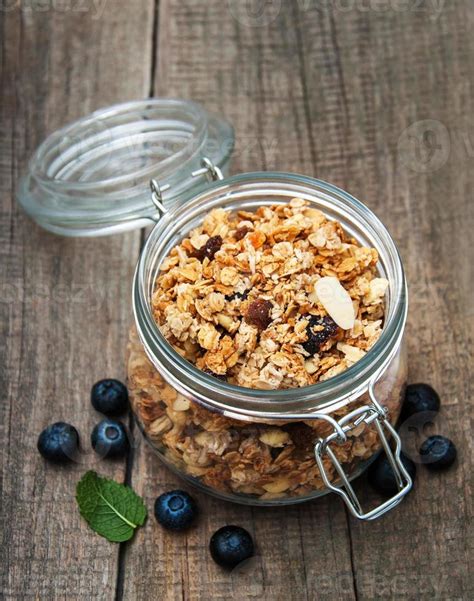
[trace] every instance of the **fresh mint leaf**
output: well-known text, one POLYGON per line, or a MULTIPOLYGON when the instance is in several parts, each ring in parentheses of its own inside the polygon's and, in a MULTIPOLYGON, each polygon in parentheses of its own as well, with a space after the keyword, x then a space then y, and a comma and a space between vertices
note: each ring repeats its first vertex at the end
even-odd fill
POLYGON ((76 491, 76 498, 81 514, 95 532, 112 542, 122 542, 130 539, 133 535, 136 528, 144 523, 147 516, 147 511, 143 501, 130 487, 100 476, 95 471, 88 471, 77 484, 76 491))

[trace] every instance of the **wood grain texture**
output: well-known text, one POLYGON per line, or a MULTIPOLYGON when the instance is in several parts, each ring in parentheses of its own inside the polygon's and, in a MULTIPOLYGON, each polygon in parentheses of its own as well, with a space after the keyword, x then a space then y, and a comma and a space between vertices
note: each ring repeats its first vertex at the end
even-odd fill
POLYGON ((41 230, 22 214, 14 200, 18 178, 34 148, 54 129, 92 110, 117 101, 146 95, 149 87, 151 56, 151 2, 139 1, 132 8, 127 2, 107 3, 100 17, 92 9, 85 13, 27 8, 1 12, 2 74, 2 144, 0 185, 2 213, 0 239, 2 295, 0 304, 2 331, 1 357, 2 455, 2 594, 4 599, 113 599, 116 586, 119 548, 94 535, 78 515, 74 499, 75 484, 86 468, 94 466, 102 473, 124 479, 124 464, 98 463, 90 451, 89 432, 99 417, 90 408, 90 387, 100 376, 123 376, 123 334, 130 320, 130 283, 140 241, 140 233, 87 241, 56 237, 41 230), (38 433, 49 423, 61 420, 71 422, 80 430, 84 451, 80 464, 64 469, 49 467, 35 451, 38 433))
MULTIPOLYGON (((473 585, 471 568, 473 533, 465 527, 472 522, 472 445, 468 414, 472 395, 469 354, 472 337, 472 314, 468 300, 472 293, 472 250, 468 247, 473 220, 471 192, 473 187, 472 162, 474 157, 463 142, 472 138, 472 97, 469 92, 472 70, 472 42, 469 34, 473 13, 460 3, 456 10, 448 6, 436 16, 409 11, 383 15, 373 11, 366 15, 326 13, 321 21, 300 17, 300 32, 307 62, 304 75, 309 96, 313 97, 323 88, 317 67, 321 53, 332 54, 332 81, 325 81, 324 90, 339 89, 333 114, 325 114, 324 124, 329 134, 329 154, 340 155, 337 166, 325 165, 325 177, 351 191, 377 212, 399 244, 410 286, 411 306, 406 338, 409 346, 410 381, 429 381, 443 397, 443 411, 432 430, 452 437, 463 452, 458 469, 436 476, 419 465, 416 491, 395 511, 373 525, 352 521, 350 525, 355 584, 358 598, 438 598, 472 599, 473 585), (407 131, 414 137, 418 121, 422 131, 435 131, 429 139, 412 141, 410 152, 403 145, 407 131)), ((310 104, 311 123, 316 132, 320 118, 319 108, 310 104)), ((366 503, 375 500, 362 481, 357 489, 366 503)), ((324 145, 315 134, 316 154, 322 154, 324 145)), ((419 439, 423 440, 422 424, 412 424, 419 429, 419 439)))
MULTIPOLYGON (((240 600, 431 599, 461 600, 474 598, 472 555, 472 446, 470 428, 472 408, 472 261, 474 128, 472 99, 474 10, 468 0, 448 4, 441 0, 369 2, 297 1, 247 4, 230 1, 144 0, 128 5, 121 1, 87 13, 18 11, 4 12, 3 35, 0 183, 2 214, 0 239, 2 289, 1 322, 2 431, 4 596, 8 599, 240 600), (434 429, 454 439, 461 453, 458 467, 444 475, 432 475, 419 466, 416 490, 396 511, 375 523, 363 524, 349 518, 340 500, 329 496, 303 506, 284 509, 255 509, 229 504, 195 493, 202 511, 198 527, 186 535, 167 535, 152 518, 129 545, 114 546, 93 535, 78 517, 71 494, 77 479, 94 461, 90 454, 69 473, 45 466, 35 452, 36 435, 43 425, 60 418, 78 425, 85 441, 96 418, 88 408, 89 385, 103 375, 122 376, 124 348, 130 316, 129 295, 132 269, 139 252, 138 233, 87 242, 59 239, 39 230, 17 211, 13 197, 19 172, 37 143, 56 126, 105 104, 151 94, 191 98, 226 116, 235 126, 237 142, 232 172, 268 169, 295 171, 320 177, 346 188, 377 212, 398 243, 410 281, 411 303, 407 335, 411 381, 429 381, 442 393, 443 411, 434 429), (216 567, 206 547, 213 530, 232 522, 250 529, 257 543, 257 557, 242 570, 229 574, 216 567)), ((149 447, 136 435, 139 444, 126 470, 122 464, 96 466, 100 472, 129 480, 151 508, 158 493, 184 484, 159 464, 149 447)), ((355 486, 366 505, 377 501, 362 478, 355 486)))

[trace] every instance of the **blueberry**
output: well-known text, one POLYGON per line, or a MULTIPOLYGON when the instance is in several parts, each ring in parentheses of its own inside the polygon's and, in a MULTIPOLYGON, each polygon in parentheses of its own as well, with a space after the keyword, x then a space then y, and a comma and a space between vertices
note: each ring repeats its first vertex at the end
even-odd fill
POLYGON ((129 442, 126 429, 122 423, 111 419, 104 419, 95 426, 91 434, 91 443, 94 451, 102 457, 113 458, 122 457, 129 451, 129 442))
POLYGON ((43 457, 53 462, 60 463, 65 463, 75 459, 78 453, 79 445, 79 435, 76 429, 72 425, 62 422, 58 422, 48 426, 42 431, 38 439, 37 446, 38 450, 43 457))
POLYGON ((210 552, 213 559, 216 563, 222 567, 230 569, 234 568, 243 561, 253 556, 254 552, 254 545, 253 540, 248 531, 241 527, 233 525, 229 525, 221 528, 214 533, 210 541, 210 552))
POLYGON ((184 530, 190 527, 195 520, 198 514, 198 508, 196 502, 187 492, 180 490, 174 490, 162 494, 156 499, 154 507, 155 515, 156 519, 164 528, 176 531, 184 530))
POLYGON ((338 330, 338 327, 331 317, 327 316, 323 317, 319 316, 311 315, 307 317, 309 322, 306 328, 307 340, 302 345, 305 351, 312 355, 318 352, 321 346, 330 338, 337 334, 338 330))
POLYGON ((449 439, 440 435, 433 435, 425 440, 421 446, 420 451, 420 458, 427 468, 434 471, 446 469, 452 465, 456 459, 457 455, 457 451, 453 442, 449 439))
POLYGON ((128 408, 129 401, 127 389, 123 383, 115 379, 103 379, 94 384, 91 391, 91 403, 96 410, 108 416, 117 416, 123 414, 128 408))
POLYGON ((430 412, 437 413, 440 408, 440 398, 436 391, 429 385, 422 383, 415 384, 407 385, 402 412, 401 419, 405 420, 409 418, 413 415, 422 412, 430 412))
MULTIPOLYGON (((371 486, 382 495, 387 496, 394 496, 399 490, 393 469, 388 459, 385 454, 381 454, 370 466, 368 470, 368 479, 371 486)), ((401 460, 405 468, 408 472, 413 482, 416 475, 416 467, 413 461, 401 453, 401 460)))

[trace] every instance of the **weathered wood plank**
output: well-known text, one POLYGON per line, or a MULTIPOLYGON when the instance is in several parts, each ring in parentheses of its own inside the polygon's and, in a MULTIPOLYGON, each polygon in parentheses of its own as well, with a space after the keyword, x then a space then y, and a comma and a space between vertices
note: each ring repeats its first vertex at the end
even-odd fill
MULTIPOLYGON (((155 523, 138 533, 136 543, 126 548, 125 559, 124 599, 143 599, 152 591, 159 590, 162 600, 187 599, 235 599, 240 601, 257 598, 298 601, 306 599, 324 598, 354 599, 354 590, 346 587, 347 582, 352 583, 349 540, 344 508, 329 497, 302 507, 282 509, 254 509, 223 503, 198 494, 202 516, 198 527, 187 536, 168 535, 155 523), (258 546, 258 557, 243 575, 225 573, 212 562, 207 547, 211 535, 218 527, 230 523, 239 524, 252 531, 258 546)), ((160 1, 158 59, 156 93, 191 98, 226 116, 235 125, 237 145, 232 172, 275 169, 317 173, 319 161, 311 151, 312 141, 308 132, 302 59, 293 11, 285 11, 268 27, 251 27, 234 17, 226 2, 160 1)), ((157 495, 166 490, 183 484, 160 465, 148 447, 144 445, 136 455, 132 478, 134 487, 145 496, 150 507, 157 495)))
MULTIPOLYGON (((412 290, 408 337, 412 380, 429 380, 442 392, 445 402, 439 429, 456 440, 462 458, 457 470, 438 478, 420 468, 416 491, 394 514, 373 525, 348 522, 340 500, 328 497, 302 507, 278 510, 244 508, 197 495, 203 513, 198 527, 186 536, 168 535, 151 519, 131 545, 124 545, 118 567, 118 548, 94 536, 77 516, 72 496, 76 480, 94 461, 90 454, 72 472, 46 467, 34 451, 38 430, 48 422, 62 418, 77 424, 85 441, 96 418, 88 408, 89 384, 103 375, 121 375, 129 311, 130 276, 140 243, 136 234, 94 241, 70 241, 44 234, 17 211, 12 198, 19 172, 34 147, 52 128, 104 104, 148 95, 153 23, 152 2, 92 7, 86 12, 24 9, 3 13, 2 92, 0 178, 2 209, 0 242, 2 284, 1 321, 2 416, 3 526, 3 591, 5 598, 114 598, 116 580, 120 599, 275 599, 472 598, 471 553, 472 492, 469 465, 473 450, 468 430, 470 383, 469 338, 472 334, 470 235, 472 227, 472 174, 472 30, 474 14, 467 0, 447 5, 442 2, 402 3, 270 2, 264 6, 265 24, 254 28, 258 12, 233 13, 235 2, 160 1, 155 94, 190 97, 225 115, 236 126, 237 150, 232 170, 281 169, 313 174, 345 187, 377 211, 400 244, 412 290), (255 534, 259 556, 241 573, 225 574, 208 558, 207 543, 213 530, 226 523, 239 523, 255 534), (399 138, 411 123, 426 119, 436 120, 435 137, 398 151, 399 138)), ((183 484, 160 465, 144 445, 135 454, 131 483, 146 497, 149 509, 159 492, 183 484)), ((124 466, 95 466, 102 472, 123 478, 124 466)), ((366 503, 375 501, 362 480, 356 486, 366 503)))
POLYGON ((88 467, 118 478, 124 478, 124 464, 98 463, 90 451, 89 432, 99 416, 90 409, 89 397, 90 385, 101 376, 123 376, 123 354, 130 314, 130 290, 132 271, 138 253, 140 233, 87 241, 61 238, 45 233, 22 214, 13 200, 18 178, 35 146, 53 129, 105 104, 147 95, 150 77, 152 1, 140 0, 132 5, 126 2, 86 3, 87 12, 77 12, 77 3, 49 5, 29 3, 22 7, 0 12, 3 59, 1 63, 2 90, 0 184, 2 213, 0 239, 2 295, 0 306, 2 328, 1 363, 3 495, 2 594, 4 599, 113 599, 116 587, 118 547, 93 534, 79 516, 74 501, 75 483, 88 467), (36 439, 43 426, 61 419, 75 424, 80 431, 85 452, 80 464, 64 470, 47 465, 36 452, 36 439))
MULTIPOLYGON (((298 11, 298 16, 305 55, 305 82, 311 100, 309 109, 316 154, 323 157, 320 175, 353 192, 377 212, 399 243, 411 289, 411 305, 407 334, 410 362, 410 381, 430 381, 441 393, 444 406, 435 430, 454 438, 462 456, 458 468, 442 475, 433 475, 419 465, 416 489, 405 503, 383 519, 370 525, 350 520, 355 583, 358 599, 428 598, 472 599, 474 582, 468 565, 472 559, 472 439, 469 428, 472 392, 469 357, 472 337, 472 252, 470 245, 473 220, 471 193, 474 182, 472 166, 472 100, 473 48, 471 32, 474 14, 468 1, 446 5, 438 12, 434 3, 423 3, 422 12, 409 5, 406 10, 330 11, 298 11), (327 57, 326 71, 318 69, 322 56, 327 57), (321 111, 325 100, 334 110, 321 111)), ((366 503, 376 502, 363 480, 357 486, 366 503)))

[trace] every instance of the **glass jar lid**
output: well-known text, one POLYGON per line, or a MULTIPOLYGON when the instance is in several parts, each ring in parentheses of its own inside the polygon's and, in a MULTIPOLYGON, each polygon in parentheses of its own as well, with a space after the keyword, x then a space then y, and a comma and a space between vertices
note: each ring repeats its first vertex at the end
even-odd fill
POLYGON ((226 170, 234 144, 233 127, 225 120, 206 111, 202 106, 188 100, 155 98, 118 104, 95 112, 51 134, 38 148, 29 162, 27 173, 20 181, 17 199, 25 211, 42 227, 57 234, 72 236, 98 236, 143 227, 156 217, 157 210, 152 201, 149 185, 151 179, 159 180, 164 204, 169 207, 179 203, 189 192, 196 193, 208 183, 204 174, 193 178, 192 173, 200 169, 203 155, 222 170, 226 170))

